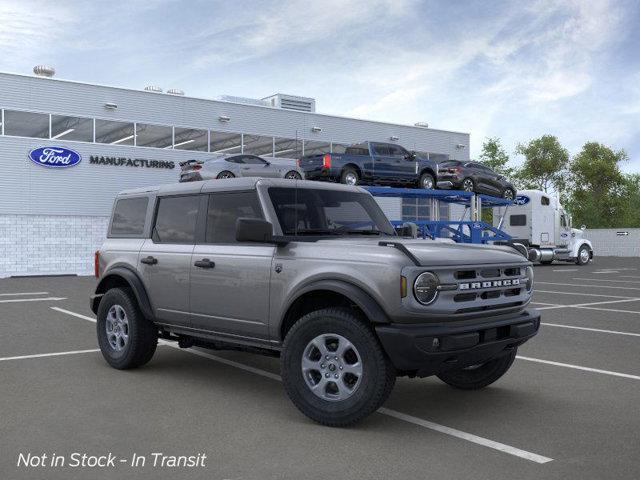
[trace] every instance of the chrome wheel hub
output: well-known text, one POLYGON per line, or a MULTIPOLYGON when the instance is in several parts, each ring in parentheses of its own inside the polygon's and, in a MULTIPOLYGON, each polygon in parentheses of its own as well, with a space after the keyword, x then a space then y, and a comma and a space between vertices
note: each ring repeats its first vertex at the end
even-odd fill
POLYGON ((473 189, 473 183, 469 180, 465 180, 463 183, 463 190, 466 191, 472 191, 473 189))
POLYGON ((345 183, 348 185, 356 185, 357 181, 357 176, 353 173, 349 172, 351 173, 347 173, 345 177, 345 183))
POLYGON ((117 351, 122 351, 127 346, 129 337, 129 328, 128 319, 124 308, 119 305, 114 305, 108 310, 105 327, 108 342, 113 349, 117 351))
POLYGON ((422 184, 422 188, 427 189, 432 189, 433 187, 433 179, 429 177, 425 177, 423 180, 422 184))
POLYGON ((580 252, 580 260, 584 263, 586 263, 589 259, 589 253, 587 249, 582 249, 580 252))
POLYGON ((363 373, 363 365, 361 357, 353 344, 342 335, 327 333, 316 337, 308 343, 302 355, 301 366, 303 377, 308 388, 318 397, 330 401, 340 401, 349 398, 360 386, 363 373))

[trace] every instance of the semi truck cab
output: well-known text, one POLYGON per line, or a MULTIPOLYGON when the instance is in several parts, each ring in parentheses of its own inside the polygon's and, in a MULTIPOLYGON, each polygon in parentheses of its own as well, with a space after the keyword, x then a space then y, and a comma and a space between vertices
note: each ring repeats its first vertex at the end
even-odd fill
POLYGON ((529 250, 529 257, 531 261, 543 264, 551 264, 554 260, 561 261, 573 261, 580 265, 588 264, 593 258, 593 249, 591 243, 583 237, 585 227, 578 229, 572 228, 572 221, 570 216, 562 206, 558 198, 539 190, 520 190, 512 206, 506 207, 494 207, 499 210, 493 217, 494 226, 502 229, 512 237, 512 242, 524 244, 529 250))

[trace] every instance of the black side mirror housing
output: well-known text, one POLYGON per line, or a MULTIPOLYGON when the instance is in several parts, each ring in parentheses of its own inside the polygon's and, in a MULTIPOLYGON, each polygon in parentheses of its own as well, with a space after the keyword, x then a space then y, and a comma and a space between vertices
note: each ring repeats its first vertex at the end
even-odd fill
POLYGON ((273 239, 273 225, 266 220, 254 218, 238 218, 236 221, 236 241, 242 242, 275 243, 273 239))

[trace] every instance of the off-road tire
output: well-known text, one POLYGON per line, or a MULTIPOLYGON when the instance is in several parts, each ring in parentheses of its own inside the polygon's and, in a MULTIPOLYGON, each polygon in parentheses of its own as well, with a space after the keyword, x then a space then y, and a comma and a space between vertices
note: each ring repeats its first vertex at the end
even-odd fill
POLYGON ((345 167, 347 168, 344 168, 341 174, 340 183, 349 185, 358 185, 360 181, 360 177, 358 173, 354 168, 350 167, 345 167), (347 183, 347 176, 351 174, 355 176, 356 181, 352 184, 347 183))
POLYGON ((420 177, 418 185, 420 189, 427 188, 423 186, 427 180, 428 179, 432 180, 431 181, 431 187, 428 189, 435 189, 436 187, 436 183, 435 179, 433 175, 429 173, 423 173, 420 177))
POLYGON ((384 352, 370 325, 348 308, 327 308, 309 313, 296 322, 286 335, 281 358, 281 374, 286 393, 298 409, 309 418, 323 425, 335 427, 343 427, 355 424, 377 410, 385 402, 394 386, 396 377, 395 369, 384 352), (362 360, 363 372, 360 384, 350 397, 337 401, 326 400, 313 393, 303 377, 301 363, 305 349, 311 340, 322 334, 334 334, 343 336, 357 349, 362 360))
POLYGON ((117 369, 129 369, 139 367, 150 361, 156 350, 158 337, 156 328, 152 322, 145 318, 138 307, 136 299, 130 289, 122 288, 112 288, 105 293, 100 302, 97 315, 97 330, 98 342, 103 356, 109 365, 117 369), (110 308, 115 305, 120 305, 126 313, 128 324, 128 342, 122 351, 116 351, 109 342, 106 331, 106 319, 110 308))
POLYGON ((488 361, 476 368, 470 369, 463 369, 444 372, 437 375, 440 380, 455 388, 465 390, 475 390, 483 388, 495 382, 507 372, 516 358, 517 350, 515 347, 510 353, 488 361))

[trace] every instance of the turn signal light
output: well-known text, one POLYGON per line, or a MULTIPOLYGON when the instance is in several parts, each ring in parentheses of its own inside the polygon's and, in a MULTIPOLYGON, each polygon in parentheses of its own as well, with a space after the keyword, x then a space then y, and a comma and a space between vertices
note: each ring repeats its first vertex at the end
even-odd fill
POLYGON ((402 276, 401 277, 401 286, 400 284, 401 290, 401 298, 405 298, 407 295, 407 281, 406 277, 402 276))
POLYGON ((331 155, 329 154, 324 154, 323 157, 323 168, 329 169, 330 167, 331 169, 331 155))

